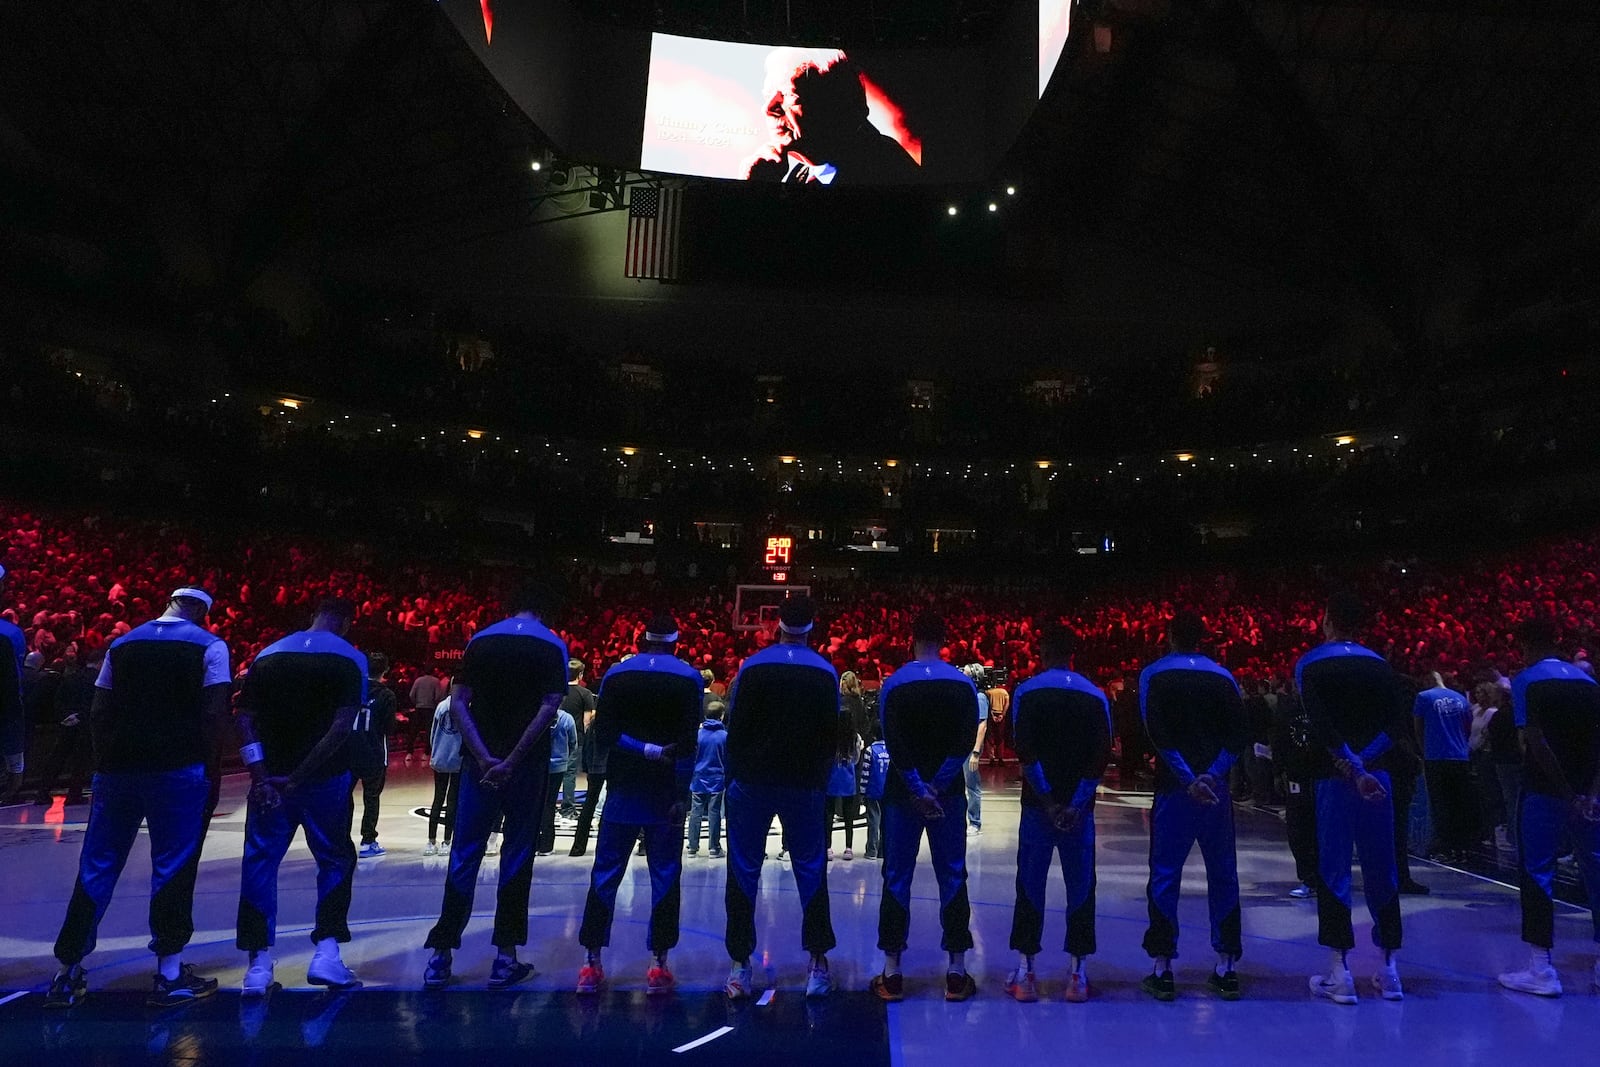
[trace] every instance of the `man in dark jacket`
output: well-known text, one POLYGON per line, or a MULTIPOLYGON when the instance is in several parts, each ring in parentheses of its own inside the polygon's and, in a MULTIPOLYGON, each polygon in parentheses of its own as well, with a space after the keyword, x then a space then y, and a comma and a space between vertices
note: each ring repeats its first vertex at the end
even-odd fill
POLYGON ((368 698, 348 738, 348 760, 353 776, 362 784, 362 813, 359 857, 372 858, 386 854, 378 840, 378 826, 381 793, 385 787, 388 758, 387 739, 397 720, 397 695, 384 683, 389 665, 387 655, 373 652, 368 658, 368 698))

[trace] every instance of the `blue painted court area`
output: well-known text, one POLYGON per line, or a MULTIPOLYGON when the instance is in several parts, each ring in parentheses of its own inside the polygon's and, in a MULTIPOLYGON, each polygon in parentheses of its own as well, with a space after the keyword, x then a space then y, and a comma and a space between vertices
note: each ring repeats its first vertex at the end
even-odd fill
POLYGON ((886 1008, 868 993, 839 993, 824 1002, 807 1002, 801 995, 778 995, 768 1004, 731 1007, 719 992, 656 998, 624 991, 583 999, 572 993, 463 990, 435 994, 381 990, 320 993, 278 989, 268 998, 247 999, 227 990, 183 1008, 163 1011, 146 1007, 139 993, 99 992, 69 1011, 46 1011, 37 992, 0 1005, 0 1044, 8 1064, 65 1067, 80 1064, 349 1064, 353 1060, 382 1067, 467 1062, 526 1062, 528 1054, 562 1065, 682 1064, 687 1065, 812 1064, 887 1065, 890 1061, 886 1008))

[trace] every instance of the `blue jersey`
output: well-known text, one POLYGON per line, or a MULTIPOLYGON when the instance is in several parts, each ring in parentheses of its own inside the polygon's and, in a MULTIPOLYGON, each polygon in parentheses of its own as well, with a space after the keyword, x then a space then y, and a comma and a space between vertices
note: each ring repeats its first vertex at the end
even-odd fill
POLYGON ((1017 687, 1012 704, 1014 745, 1023 769, 1022 803, 1025 807, 1043 808, 1047 799, 1084 805, 1091 799, 1110 758, 1112 725, 1109 705, 1102 691, 1084 676, 1063 668, 1045 670, 1017 687))
POLYGON ((1334 759, 1360 760, 1363 764, 1380 758, 1390 750, 1399 731, 1411 729, 1403 710, 1410 700, 1388 662, 1371 650, 1352 642, 1329 642, 1307 652, 1296 664, 1295 675, 1308 720, 1317 778, 1332 778, 1335 774, 1334 759))
MULTIPOLYGON (((340 636, 328 631, 301 631, 288 636, 259 652, 244 680, 239 705, 250 714, 255 734, 262 745, 268 775, 281 776, 293 774, 334 724, 338 712, 346 708, 360 709, 367 700, 368 659, 340 636)), ((306 775, 318 781, 349 770, 348 752, 345 746, 306 775)))
POLYGON ((1524 760, 1524 788, 1531 792, 1563 797, 1568 791, 1584 795, 1594 782, 1600 761, 1600 684, 1573 664, 1549 657, 1519 673, 1512 679, 1512 699, 1515 725, 1520 728, 1536 728, 1542 733, 1556 760, 1562 780, 1555 780, 1536 758, 1524 760))
POLYGON ((1186 789, 1199 774, 1209 774, 1225 784, 1229 769, 1244 751, 1250 737, 1241 692, 1232 674, 1211 659, 1198 653, 1180 652, 1163 657, 1145 668, 1139 680, 1140 712, 1157 757, 1155 790, 1160 793, 1186 789))
POLYGON ((884 737, 893 766, 884 797, 889 800, 909 799, 918 785, 926 785, 942 795, 954 795, 964 790, 964 778, 960 773, 976 741, 978 726, 985 717, 974 683, 965 673, 943 662, 914 660, 894 672, 881 687, 879 705, 884 737))
POLYGON ((642 653, 612 667, 601 680, 593 728, 598 744, 610 749, 607 776, 607 817, 623 823, 647 824, 665 822, 673 805, 687 797, 696 756, 702 680, 698 670, 667 653, 642 653), (647 760, 643 754, 646 745, 676 746, 677 758, 674 763, 647 760))
POLYGON ((205 689, 231 683, 227 648, 220 638, 195 623, 176 616, 164 616, 135 628, 111 644, 95 686, 109 692, 109 710, 92 724, 99 769, 104 772, 130 773, 167 771, 207 763, 215 755, 206 748, 205 689))
POLYGON ((1464 696, 1445 687, 1435 687, 1419 692, 1413 704, 1413 716, 1421 721, 1423 728, 1423 756, 1426 761, 1465 761, 1469 759, 1469 744, 1471 724, 1471 708, 1464 696))
POLYGON ((843 715, 837 672, 827 660, 806 646, 779 642, 745 659, 729 693, 727 765, 730 782, 824 790, 837 757, 843 715))

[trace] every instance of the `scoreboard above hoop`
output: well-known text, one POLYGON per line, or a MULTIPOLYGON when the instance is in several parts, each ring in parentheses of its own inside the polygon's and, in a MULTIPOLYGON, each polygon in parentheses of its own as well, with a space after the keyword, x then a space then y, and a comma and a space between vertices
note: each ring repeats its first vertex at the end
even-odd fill
POLYGON ((788 576, 793 563, 794 539, 790 536, 770 536, 766 538, 761 567, 773 582, 784 582, 788 580, 788 576))

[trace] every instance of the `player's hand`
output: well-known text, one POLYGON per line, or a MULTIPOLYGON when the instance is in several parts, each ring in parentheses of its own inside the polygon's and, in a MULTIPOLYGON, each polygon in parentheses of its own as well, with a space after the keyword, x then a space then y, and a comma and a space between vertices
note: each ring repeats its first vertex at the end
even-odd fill
POLYGON ((1214 779, 1208 774, 1204 774, 1195 778, 1188 787, 1187 791, 1191 800, 1203 806, 1213 806, 1219 802, 1214 779))
POLYGON ((262 810, 272 810, 279 806, 281 798, 277 790, 266 779, 252 785, 248 795, 248 802, 262 810))
POLYGON ((1578 819, 1588 823, 1600 823, 1600 796, 1576 796, 1573 802, 1574 811, 1578 819))
POLYGON ((924 788, 922 792, 913 795, 912 804, 917 813, 927 822, 934 822, 942 819, 944 812, 935 794, 930 790, 924 788))
POLYGON ((1350 759, 1339 758, 1334 760, 1333 766, 1341 778, 1352 779, 1357 775, 1355 765, 1350 759))
POLYGON ((480 784, 488 789, 499 789, 509 778, 514 768, 505 759, 494 763, 484 771, 480 784))
POLYGON ((1065 833, 1071 833, 1076 831, 1081 823, 1081 813, 1076 807, 1067 804, 1053 803, 1047 809, 1047 813, 1052 823, 1058 831, 1065 833))
POLYGON ((1358 792, 1362 799, 1368 802, 1375 803, 1380 802, 1388 797, 1388 792, 1374 775, 1363 771, 1358 776, 1355 783, 1358 792))
POLYGON ((660 747, 658 759, 663 762, 671 763, 675 763, 677 759, 678 747, 675 743, 660 747))
POLYGON ((76 713, 71 713, 59 722, 62 727, 76 727, 80 722, 80 716, 76 713))

